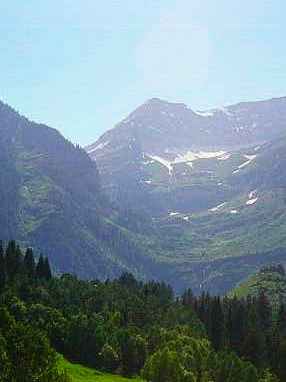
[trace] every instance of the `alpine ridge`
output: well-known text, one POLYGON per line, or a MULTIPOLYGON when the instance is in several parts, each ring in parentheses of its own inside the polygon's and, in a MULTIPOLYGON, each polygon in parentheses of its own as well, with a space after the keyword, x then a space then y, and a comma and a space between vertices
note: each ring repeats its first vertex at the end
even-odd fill
MULTIPOLYGON (((165 265, 165 273, 176 287, 191 285, 196 294, 205 289, 215 293, 226 292, 242 279, 270 262, 284 262, 286 250, 285 181, 285 155, 286 97, 256 102, 246 102, 205 112, 195 112, 183 104, 165 102, 156 98, 149 100, 112 129, 105 133, 93 144, 86 148, 87 153, 97 164, 103 188, 111 200, 122 210, 144 215, 153 229, 149 235, 148 250, 165 265)), ((120 222, 129 227, 128 219, 121 216, 120 222)))

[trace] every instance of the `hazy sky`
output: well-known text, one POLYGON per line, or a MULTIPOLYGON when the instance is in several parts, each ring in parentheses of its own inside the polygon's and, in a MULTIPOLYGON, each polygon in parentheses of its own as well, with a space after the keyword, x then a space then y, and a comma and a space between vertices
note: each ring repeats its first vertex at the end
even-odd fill
POLYGON ((182 102, 195 109, 201 110, 248 100, 257 100, 286 95, 286 0, 103 0, 10 0, 0 3, 0 85, 0 98, 33 120, 55 127, 75 143, 84 145, 95 141, 99 135, 121 120, 136 107, 151 97, 157 97, 176 102, 182 102))

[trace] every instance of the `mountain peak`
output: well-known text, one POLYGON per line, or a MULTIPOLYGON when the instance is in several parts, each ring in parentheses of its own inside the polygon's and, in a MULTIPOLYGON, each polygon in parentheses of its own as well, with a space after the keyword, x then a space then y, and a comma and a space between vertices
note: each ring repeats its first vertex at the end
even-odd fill
POLYGON ((153 104, 168 103, 168 101, 163 100, 157 97, 153 97, 149 99, 146 102, 146 104, 153 104))
POLYGON ((182 107, 186 108, 187 107, 186 104, 182 103, 172 102, 164 100, 161 99, 157 97, 154 97, 146 101, 145 105, 161 107, 182 107))

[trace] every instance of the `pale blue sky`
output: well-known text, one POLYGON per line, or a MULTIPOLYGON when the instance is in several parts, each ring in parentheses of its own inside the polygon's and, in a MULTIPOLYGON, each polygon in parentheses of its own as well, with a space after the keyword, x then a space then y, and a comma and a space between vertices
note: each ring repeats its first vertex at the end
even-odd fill
POLYGON ((0 29, 0 98, 33 120, 55 127, 75 143, 84 145, 95 141, 99 135, 121 120, 136 107, 151 97, 157 97, 176 102, 182 102, 195 109, 201 110, 242 101, 264 99, 286 95, 286 1, 281 0, 104 0, 12 0, 0 3, 0 29))

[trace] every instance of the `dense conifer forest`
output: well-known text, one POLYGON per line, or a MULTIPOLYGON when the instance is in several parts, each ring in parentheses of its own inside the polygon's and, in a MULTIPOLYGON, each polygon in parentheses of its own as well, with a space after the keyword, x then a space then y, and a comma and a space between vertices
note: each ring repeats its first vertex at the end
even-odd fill
MULTIPOLYGON (((174 296, 171 287, 165 284, 152 281, 145 283, 139 282, 129 273, 123 273, 118 279, 84 281, 71 274, 64 274, 59 277, 52 277, 48 257, 41 256, 35 260, 32 249, 28 248, 24 254, 15 241, 10 241, 5 248, 0 244, 0 382, 70 382, 70 377, 57 366, 60 352, 69 361, 129 377, 138 376, 149 382, 186 382, 229 381, 266 382, 285 381, 286 371, 284 362, 286 353, 286 309, 284 303, 271 305, 262 291, 258 297, 245 298, 210 296, 206 293, 196 298, 189 289, 180 297, 174 296)), ((278 267, 275 271, 284 272, 284 268, 278 267)))

